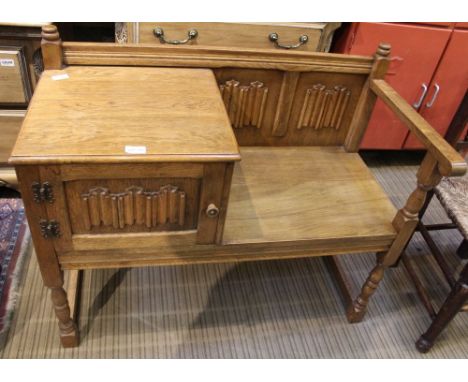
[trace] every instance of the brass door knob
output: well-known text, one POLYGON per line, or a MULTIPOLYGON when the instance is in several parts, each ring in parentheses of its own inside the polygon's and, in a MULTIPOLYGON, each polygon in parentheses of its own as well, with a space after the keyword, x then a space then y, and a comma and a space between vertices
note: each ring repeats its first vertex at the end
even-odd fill
POLYGON ((218 206, 217 208, 215 204, 212 203, 210 204, 209 204, 206 210, 206 215, 211 218, 214 218, 218 216, 219 215, 219 211, 218 206))

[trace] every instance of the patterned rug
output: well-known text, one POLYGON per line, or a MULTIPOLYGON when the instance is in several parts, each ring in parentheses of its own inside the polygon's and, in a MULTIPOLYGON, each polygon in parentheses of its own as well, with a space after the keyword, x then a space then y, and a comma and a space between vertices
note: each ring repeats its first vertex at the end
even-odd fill
POLYGON ((30 240, 30 236, 25 217, 24 208, 21 199, 0 199, 0 349, 8 333, 9 326, 17 300, 17 291, 21 273, 22 265, 27 254, 30 240))

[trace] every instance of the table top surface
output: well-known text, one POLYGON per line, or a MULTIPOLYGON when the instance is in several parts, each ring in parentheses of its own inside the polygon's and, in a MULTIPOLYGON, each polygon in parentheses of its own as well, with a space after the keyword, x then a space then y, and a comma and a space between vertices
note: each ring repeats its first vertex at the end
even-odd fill
POLYGON ((10 159, 11 164, 56 163, 102 163, 120 161, 126 162, 219 161, 240 160, 239 150, 213 72, 207 69, 126 67, 102 67, 72 66, 62 70, 45 71, 38 84, 10 159))

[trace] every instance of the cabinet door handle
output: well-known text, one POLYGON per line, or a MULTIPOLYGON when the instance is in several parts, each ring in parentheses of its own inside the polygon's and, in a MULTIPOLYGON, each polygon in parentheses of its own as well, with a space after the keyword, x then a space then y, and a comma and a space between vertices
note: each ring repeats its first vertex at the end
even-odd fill
POLYGON ((297 44, 289 45, 284 45, 279 43, 279 37, 278 33, 273 33, 269 34, 268 39, 276 45, 276 47, 284 49, 294 49, 299 47, 302 45, 307 43, 309 39, 307 35, 302 35, 299 37, 299 41, 297 44))
POLYGON ((417 109, 421 106, 424 99, 427 93, 428 89, 427 85, 423 83, 421 86, 423 91, 418 101, 414 103, 413 102, 413 106, 416 110, 417 109))
POLYGON ((160 27, 156 27, 153 31, 154 35, 159 39, 161 43, 166 43, 176 45, 186 44, 187 43, 191 40, 196 39, 198 35, 198 31, 195 29, 191 29, 188 31, 188 35, 186 39, 182 40, 169 40, 165 38, 163 29, 160 27))
POLYGON ((434 94, 431 100, 427 103, 425 104, 426 108, 429 108, 433 106, 434 102, 435 102, 440 90, 440 86, 436 83, 434 86, 435 89, 434 94))

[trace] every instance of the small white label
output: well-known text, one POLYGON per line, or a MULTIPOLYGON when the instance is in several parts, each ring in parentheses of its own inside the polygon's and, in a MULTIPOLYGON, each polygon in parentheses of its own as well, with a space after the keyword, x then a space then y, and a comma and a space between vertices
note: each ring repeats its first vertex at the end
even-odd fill
POLYGON ((14 67, 15 65, 14 60, 12 59, 0 59, 0 66, 7 67, 14 67))
POLYGON ((53 75, 52 78, 51 76, 52 80, 64 80, 69 78, 69 75, 66 73, 62 74, 53 75))
POLYGON ((129 154, 146 154, 146 146, 134 146, 126 145, 125 148, 125 152, 129 154))

